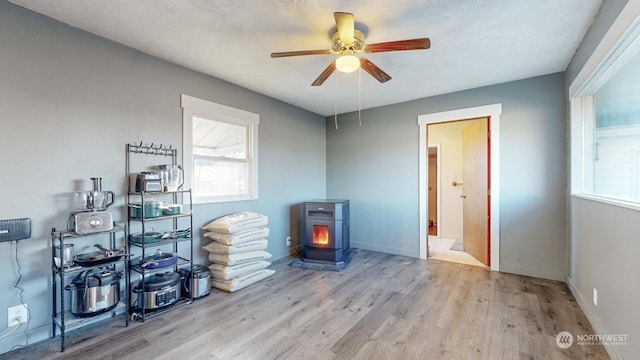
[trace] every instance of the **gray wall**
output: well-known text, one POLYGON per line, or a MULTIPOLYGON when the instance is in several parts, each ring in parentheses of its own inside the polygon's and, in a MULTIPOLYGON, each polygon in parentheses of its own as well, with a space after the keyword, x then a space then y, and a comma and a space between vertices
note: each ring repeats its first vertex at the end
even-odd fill
MULTIPOLYGON (((634 359, 640 357, 640 308, 640 287, 637 277, 637 258, 640 251, 640 243, 637 238, 640 233, 640 212, 580 198, 570 197, 570 201, 569 263, 567 279, 577 299, 599 334, 608 335, 627 335, 627 345, 609 348, 613 358, 634 359), (598 289, 598 307, 592 303, 592 293, 594 288, 598 289)), ((627 4, 627 0, 607 0, 596 18, 593 25, 567 70, 567 86, 573 81, 622 9, 627 4)))
POLYGON ((503 103, 500 133, 501 148, 500 189, 500 271, 560 280, 564 279, 566 271, 566 185, 567 181, 566 158, 566 103, 563 73, 549 75, 402 103, 369 110, 362 111, 362 126, 358 126, 357 112, 339 116, 339 130, 333 126, 333 117, 327 118, 327 196, 334 198, 347 198, 351 200, 351 242, 358 247, 419 257, 418 145, 419 137, 417 115, 498 103, 503 103))
POLYGON ((603 36, 608 30, 629 0, 604 0, 603 4, 586 34, 579 48, 578 48, 566 70, 567 86, 574 80, 591 55, 598 45, 603 36))
POLYGON ((614 334, 627 335, 627 345, 614 347, 624 359, 636 359, 640 354, 640 311, 637 306, 640 302, 640 282, 638 282, 637 258, 640 253, 640 243, 637 238, 640 233, 640 215, 638 211, 579 198, 571 198, 571 225, 569 281, 580 304, 588 315, 597 333, 610 335, 614 334), (593 305, 592 294, 594 287, 598 292, 598 306, 593 305))
MULTIPOLYGON (((19 276, 14 258, 17 250, 23 301, 29 305, 31 317, 28 327, 31 343, 49 337, 51 312, 50 231, 52 227, 64 228, 71 208, 70 194, 76 190, 89 190, 91 176, 103 176, 103 188, 117 192, 117 203, 111 208, 117 221, 124 220, 125 144, 142 141, 181 146, 182 132, 180 98, 182 93, 260 114, 259 145, 259 200, 252 201, 195 206, 194 231, 212 219, 234 211, 247 210, 265 213, 270 219, 269 251, 277 258, 288 256, 289 250, 285 245, 285 237, 295 230, 297 214, 290 209, 305 199, 325 197, 325 121, 322 117, 233 85, 146 55, 4 2, 0 3, 0 134, 0 151, 2 162, 0 219, 27 217, 32 219, 32 238, 18 243, 0 243, 0 288, 4 292, 0 299, 0 334, 5 330, 7 308, 20 303, 20 291, 13 287, 19 276)), ((25 343, 24 325, 16 334, 0 341, 0 354, 25 343)), ((202 263, 206 254, 200 248, 201 240, 199 234, 195 240, 196 260, 202 263)), ((86 239, 87 247, 94 243, 94 239, 86 239)))

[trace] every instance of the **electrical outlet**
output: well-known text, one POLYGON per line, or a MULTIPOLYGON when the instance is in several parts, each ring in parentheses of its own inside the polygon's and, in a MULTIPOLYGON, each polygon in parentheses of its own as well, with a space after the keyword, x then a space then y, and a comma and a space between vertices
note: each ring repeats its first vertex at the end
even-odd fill
POLYGON ((9 308, 8 309, 8 326, 11 327, 22 323, 26 323, 28 318, 28 309, 27 304, 23 304, 9 308))
POLYGON ((596 307, 598 304, 598 293, 596 288, 593 288, 593 302, 596 307))
POLYGON ((291 236, 287 236, 286 239, 286 246, 291 246, 291 236))

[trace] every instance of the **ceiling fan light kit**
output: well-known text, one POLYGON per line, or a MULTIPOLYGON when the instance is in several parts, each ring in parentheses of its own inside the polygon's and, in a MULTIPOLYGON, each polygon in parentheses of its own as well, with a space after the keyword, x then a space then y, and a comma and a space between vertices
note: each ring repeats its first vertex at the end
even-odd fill
POLYGON ((336 70, 345 73, 350 73, 355 71, 360 67, 381 83, 388 81, 392 78, 376 65, 369 60, 363 57, 358 57, 354 55, 361 52, 370 53, 427 49, 431 46, 429 38, 420 38, 416 39, 395 41, 366 45, 364 34, 355 28, 354 14, 343 12, 335 12, 334 16, 336 24, 336 30, 331 39, 332 45, 330 50, 311 50, 295 51, 272 53, 270 57, 274 58, 307 55, 323 55, 336 54, 341 55, 335 61, 331 62, 327 68, 317 77, 311 86, 320 86, 336 70))
POLYGON ((336 59, 335 64, 337 70, 344 73, 350 73, 356 71, 360 66, 360 60, 354 55, 349 54, 347 55, 343 55, 336 59))

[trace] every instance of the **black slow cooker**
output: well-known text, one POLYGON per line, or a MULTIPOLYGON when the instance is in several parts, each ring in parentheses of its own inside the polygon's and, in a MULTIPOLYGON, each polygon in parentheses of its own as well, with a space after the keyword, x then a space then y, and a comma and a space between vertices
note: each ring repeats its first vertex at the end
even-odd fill
POLYGON ((133 307, 142 308, 146 310, 152 310, 165 307, 173 304, 179 300, 181 296, 180 286, 181 276, 175 272, 166 272, 164 273, 159 273, 149 276, 144 279, 144 285, 140 280, 132 289, 133 294, 131 298, 133 307))

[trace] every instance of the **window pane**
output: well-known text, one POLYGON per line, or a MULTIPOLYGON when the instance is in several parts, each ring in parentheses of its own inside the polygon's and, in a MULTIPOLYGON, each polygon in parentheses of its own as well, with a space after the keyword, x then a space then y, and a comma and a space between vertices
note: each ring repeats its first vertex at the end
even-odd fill
POLYGON ((594 94, 595 120, 594 124, 593 189, 594 194, 625 200, 640 201, 640 55, 637 53, 623 66, 594 94))
POLYGON ((181 99, 183 110, 183 138, 185 183, 190 185, 193 191, 193 203, 207 203, 252 200, 258 198, 258 137, 259 115, 249 112, 182 94, 181 99))
POLYGON ((194 155, 202 155, 240 159, 246 159, 248 153, 247 149, 248 139, 248 127, 195 116, 193 118, 193 149, 194 155))
POLYGON ((198 157, 194 157, 194 191, 199 197, 222 196, 239 195, 247 193, 247 162, 216 160, 198 157))

